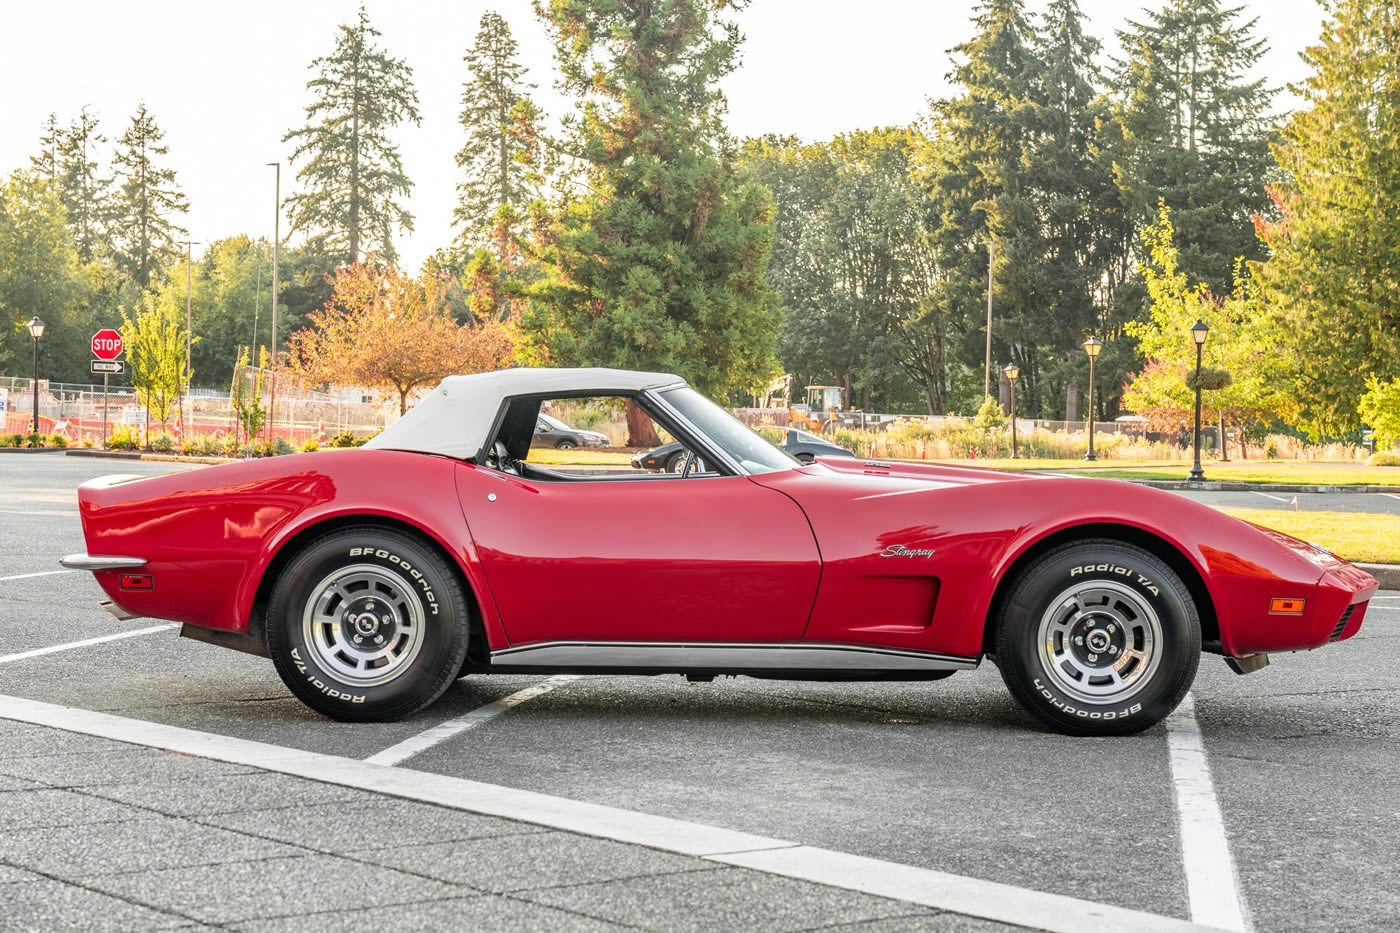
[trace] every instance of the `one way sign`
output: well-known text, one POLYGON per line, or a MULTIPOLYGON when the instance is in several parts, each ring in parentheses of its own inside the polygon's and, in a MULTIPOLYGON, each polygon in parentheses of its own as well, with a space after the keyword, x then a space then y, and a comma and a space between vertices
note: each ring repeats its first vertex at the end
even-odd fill
POLYGON ((123 374, 125 371, 125 361, 117 360, 90 360, 90 372, 93 374, 123 374))

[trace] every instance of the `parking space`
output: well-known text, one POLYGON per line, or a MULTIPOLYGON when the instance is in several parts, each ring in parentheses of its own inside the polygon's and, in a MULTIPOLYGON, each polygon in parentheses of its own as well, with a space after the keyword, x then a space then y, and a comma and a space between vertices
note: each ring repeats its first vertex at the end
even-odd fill
POLYGON ((1292 509, 1295 497, 1300 511, 1319 511, 1394 514, 1400 515, 1400 493, 1358 493, 1338 492, 1320 493, 1314 492, 1294 493, 1276 492, 1171 490, 1176 494, 1218 508, 1271 509, 1292 509))
MULTIPOLYGON (((114 472, 161 472, 170 466, 40 455, 0 458, 0 693, 325 754, 363 759, 485 707, 493 712, 432 740, 399 766, 746 832, 1173 917, 1191 917, 1187 871, 1230 871, 1230 865, 1184 863, 1177 772, 1167 724, 1126 739, 1073 739, 1046 733, 1012 702, 991 664, 937 683, 832 684, 733 679, 691 684, 679 677, 590 677, 561 682, 518 703, 503 703, 546 677, 466 677, 425 713, 401 723, 348 725, 322 719, 291 698, 266 660, 177 638, 168 629, 5 662, 7 656, 151 627, 149 619, 117 622, 96 607, 101 593, 88 574, 27 575, 55 570, 58 556, 83 547, 72 491, 83 478, 114 472)), ((1278 657, 1262 672, 1241 678, 1207 655, 1193 693, 1213 784, 1246 910, 1257 931, 1366 930, 1389 927, 1400 917, 1400 900, 1389 877, 1400 850, 1400 593, 1382 593, 1359 637, 1323 651, 1278 657)), ((1326 495, 1325 509, 1368 496, 1326 495)))

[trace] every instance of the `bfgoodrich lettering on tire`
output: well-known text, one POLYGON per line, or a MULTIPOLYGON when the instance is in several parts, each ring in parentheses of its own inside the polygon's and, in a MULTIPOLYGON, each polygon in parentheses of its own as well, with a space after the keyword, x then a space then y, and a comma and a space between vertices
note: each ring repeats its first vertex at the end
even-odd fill
POLYGON ((268 647, 280 676, 292 692, 310 707, 333 718, 348 721, 383 721, 408 716, 435 701, 459 674, 468 649, 469 603, 458 577, 442 557, 408 534, 367 525, 333 532, 303 548, 284 569, 274 587, 267 622, 268 647))
POLYGON ((997 619, 996 644, 999 666, 1010 692, 1038 719, 1060 732, 1077 735, 1131 734, 1164 720, 1189 690, 1199 664, 1201 636, 1198 612, 1184 584, 1164 562, 1145 550, 1117 541, 1102 539, 1066 544, 1043 555, 1019 573, 997 619))

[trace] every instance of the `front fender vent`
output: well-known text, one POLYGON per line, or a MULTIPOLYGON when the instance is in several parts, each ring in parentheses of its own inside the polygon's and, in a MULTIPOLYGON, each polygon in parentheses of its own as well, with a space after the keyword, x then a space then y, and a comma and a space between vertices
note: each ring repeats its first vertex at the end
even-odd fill
POLYGON ((1347 626, 1350 619, 1357 604, 1352 604, 1345 609, 1330 636, 1329 641, 1334 642, 1340 639, 1347 626))

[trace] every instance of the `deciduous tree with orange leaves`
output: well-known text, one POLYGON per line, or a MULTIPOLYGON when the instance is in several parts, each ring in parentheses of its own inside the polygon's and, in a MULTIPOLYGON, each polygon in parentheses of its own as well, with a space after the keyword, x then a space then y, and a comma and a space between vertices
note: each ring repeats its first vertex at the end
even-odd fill
POLYGON ((416 278, 393 264, 376 264, 373 259, 340 267, 335 273, 333 294, 324 308, 309 315, 310 325, 294 333, 288 341, 289 369, 316 384, 359 386, 397 395, 401 414, 407 410, 411 394, 449 375, 499 369, 510 364, 515 346, 510 326, 491 319, 463 325, 455 320, 448 306, 450 275, 430 270, 416 278))

